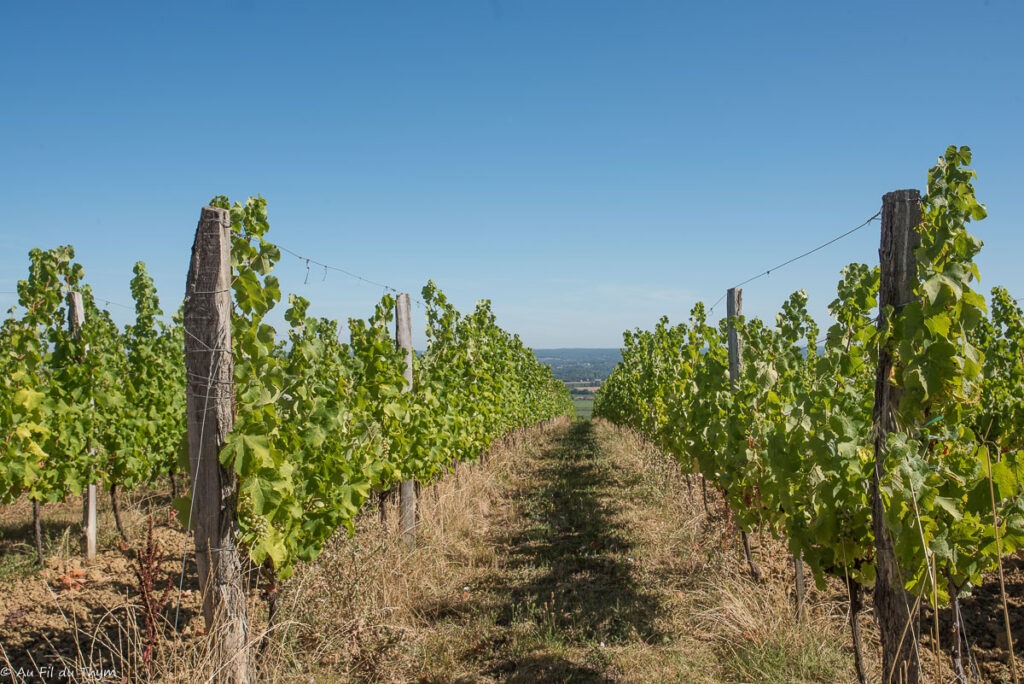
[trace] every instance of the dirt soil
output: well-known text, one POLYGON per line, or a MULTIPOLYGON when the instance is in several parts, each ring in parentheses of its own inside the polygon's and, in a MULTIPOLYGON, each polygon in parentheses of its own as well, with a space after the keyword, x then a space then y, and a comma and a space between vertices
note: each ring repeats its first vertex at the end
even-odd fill
MULTIPOLYGON (((172 511, 167 493, 137 494, 122 503, 127 542, 119 537, 105 497, 100 498, 98 554, 88 563, 79 552, 81 502, 71 500, 43 507, 43 523, 46 555, 44 568, 36 568, 31 528, 32 508, 25 500, 0 509, 0 553, 6 565, 0 573, 4 599, 0 611, 0 682, 131 682, 144 677, 155 646, 166 655, 195 651, 195 638, 205 631, 193 551, 172 511), (153 591, 158 605, 158 639, 148 638, 138 575, 140 553, 145 556, 152 514, 152 552, 153 591)), ((258 592, 251 591, 254 603, 258 592)))
MULTIPOLYGON (((974 589, 970 597, 961 600, 964 619, 967 626, 967 638, 974 661, 969 664, 975 676, 979 676, 983 681, 1002 682, 1013 681, 1008 664, 1009 652, 1005 627, 1003 608, 998 573, 989 573, 981 587, 974 589)), ((1018 677, 1024 677, 1024 653, 1020 650, 1024 641, 1024 558, 1019 554, 1004 560, 1004 577, 1014 649, 1017 656, 1018 677)), ((948 631, 951 620, 949 609, 940 612, 940 628, 948 631)))

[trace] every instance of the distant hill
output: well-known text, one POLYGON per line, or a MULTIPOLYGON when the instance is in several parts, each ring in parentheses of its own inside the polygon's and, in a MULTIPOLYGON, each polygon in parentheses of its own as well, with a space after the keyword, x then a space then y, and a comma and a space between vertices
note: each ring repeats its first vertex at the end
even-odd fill
POLYGON ((596 384, 602 383, 621 360, 620 349, 564 348, 562 349, 535 349, 534 353, 539 361, 551 367, 556 378, 568 383, 583 383, 592 382, 596 384))

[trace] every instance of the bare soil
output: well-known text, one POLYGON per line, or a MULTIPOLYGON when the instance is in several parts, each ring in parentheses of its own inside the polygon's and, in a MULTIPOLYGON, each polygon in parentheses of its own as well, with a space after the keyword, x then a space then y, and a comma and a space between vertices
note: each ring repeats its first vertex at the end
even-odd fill
POLYGON ((100 497, 98 554, 88 563, 80 552, 81 501, 71 500, 42 507, 46 557, 42 569, 35 566, 31 505, 24 500, 0 509, 0 549, 6 564, 0 582, 5 599, 0 609, 0 658, 2 681, 120 682, 146 678, 158 654, 166 658, 195 649, 194 639, 204 631, 193 551, 176 519, 166 492, 142 492, 126 498, 122 505, 127 540, 122 540, 116 529, 107 497, 100 497), (147 547, 150 515, 153 522, 153 589, 158 601, 158 639, 148 639, 138 574, 138 557, 147 547))
MULTIPOLYGON (((974 589, 969 597, 961 599, 962 611, 967 628, 966 638, 973 661, 964 665, 971 668, 971 673, 982 681, 1001 682, 1013 681, 1009 665, 1009 649, 1005 627, 1003 606, 998 573, 989 573, 981 586, 974 589)), ((1004 577, 1014 649, 1017 656, 1017 666, 1018 678, 1024 679, 1024 663, 1020 662, 1024 654, 1020 649, 1024 642, 1024 558, 1020 554, 1004 559, 1004 577)), ((940 610, 940 628, 943 632, 942 640, 948 632, 951 622, 951 610, 940 610)))

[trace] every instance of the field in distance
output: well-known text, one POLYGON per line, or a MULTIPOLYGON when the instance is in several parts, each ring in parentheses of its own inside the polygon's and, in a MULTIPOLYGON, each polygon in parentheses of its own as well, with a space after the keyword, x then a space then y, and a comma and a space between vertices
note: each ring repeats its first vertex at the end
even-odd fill
POLYGON ((564 348, 562 349, 542 349, 534 350, 539 361, 551 367, 556 378, 562 380, 569 388, 572 395, 578 418, 589 420, 592 416, 594 394, 621 359, 620 349, 592 348, 564 348))
POLYGON ((598 387, 608 376, 612 370, 621 360, 620 349, 593 348, 565 348, 563 349, 536 349, 534 352, 539 361, 551 367, 555 376, 570 386, 591 386, 598 387))

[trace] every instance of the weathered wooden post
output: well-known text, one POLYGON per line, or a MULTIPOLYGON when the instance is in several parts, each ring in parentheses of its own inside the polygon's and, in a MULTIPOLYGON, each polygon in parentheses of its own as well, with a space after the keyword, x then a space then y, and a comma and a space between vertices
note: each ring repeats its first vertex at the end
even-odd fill
POLYGON ((730 389, 734 392, 739 379, 742 362, 741 357, 741 344, 735 323, 735 319, 742 314, 742 288, 728 288, 726 299, 728 325, 727 334, 729 365, 730 389))
MULTIPOLYGON (((742 346, 735 323, 736 318, 742 314, 742 288, 728 288, 726 297, 728 326, 727 333, 729 360, 730 389, 735 392, 742 368, 742 346)), ((755 581, 761 581, 762 576, 759 568, 753 559, 750 547, 749 537, 745 530, 740 529, 743 551, 755 581)))
MULTIPOLYGON (((413 387, 413 352, 411 322, 411 311, 409 293, 397 294, 396 305, 396 343, 399 348, 405 351, 405 361, 406 365, 404 374, 406 381, 406 392, 411 392, 413 387)), ((415 529, 417 516, 416 487, 415 481, 410 478, 402 481, 399 489, 400 525, 401 535, 404 543, 409 550, 415 548, 415 529)))
POLYGON ((805 611, 805 589, 804 566, 801 555, 793 554, 796 601, 796 616, 798 620, 803 618, 805 611))
POLYGON ((198 224, 187 281, 184 307, 185 347, 187 378, 187 421, 192 502, 190 516, 195 535, 196 559, 203 599, 203 613, 212 644, 214 670, 211 681, 245 684, 249 681, 248 667, 246 610, 240 559, 234 536, 236 516, 237 479, 233 470, 220 465, 218 455, 233 425, 233 363, 230 327, 232 306, 230 251, 230 212, 224 209, 204 207, 198 224))
MULTIPOLYGON (((914 601, 905 589, 895 557, 892 539, 884 520, 884 507, 879 488, 880 481, 885 477, 886 436, 895 430, 900 391, 889 381, 893 366, 892 341, 884 338, 880 343, 876 380, 873 416, 875 466, 870 488, 877 574, 874 590, 874 603, 882 644, 882 681, 914 684, 919 681, 920 666, 917 652, 920 628, 918 618, 910 611, 914 601)), ((886 308, 891 307, 897 317, 902 308, 914 299, 914 289, 917 278, 914 251, 920 241, 915 229, 921 220, 920 193, 916 190, 899 190, 883 195, 880 250, 879 254, 881 277, 880 283, 878 328, 883 331, 887 327, 886 308)))
MULTIPOLYGON (((95 559, 97 546, 97 487, 95 483, 90 483, 83 494, 83 516, 81 545, 82 553, 88 561, 95 559)), ((68 330, 71 336, 76 340, 80 338, 85 320, 85 313, 82 295, 80 292, 69 292, 67 296, 68 312, 68 330)))

